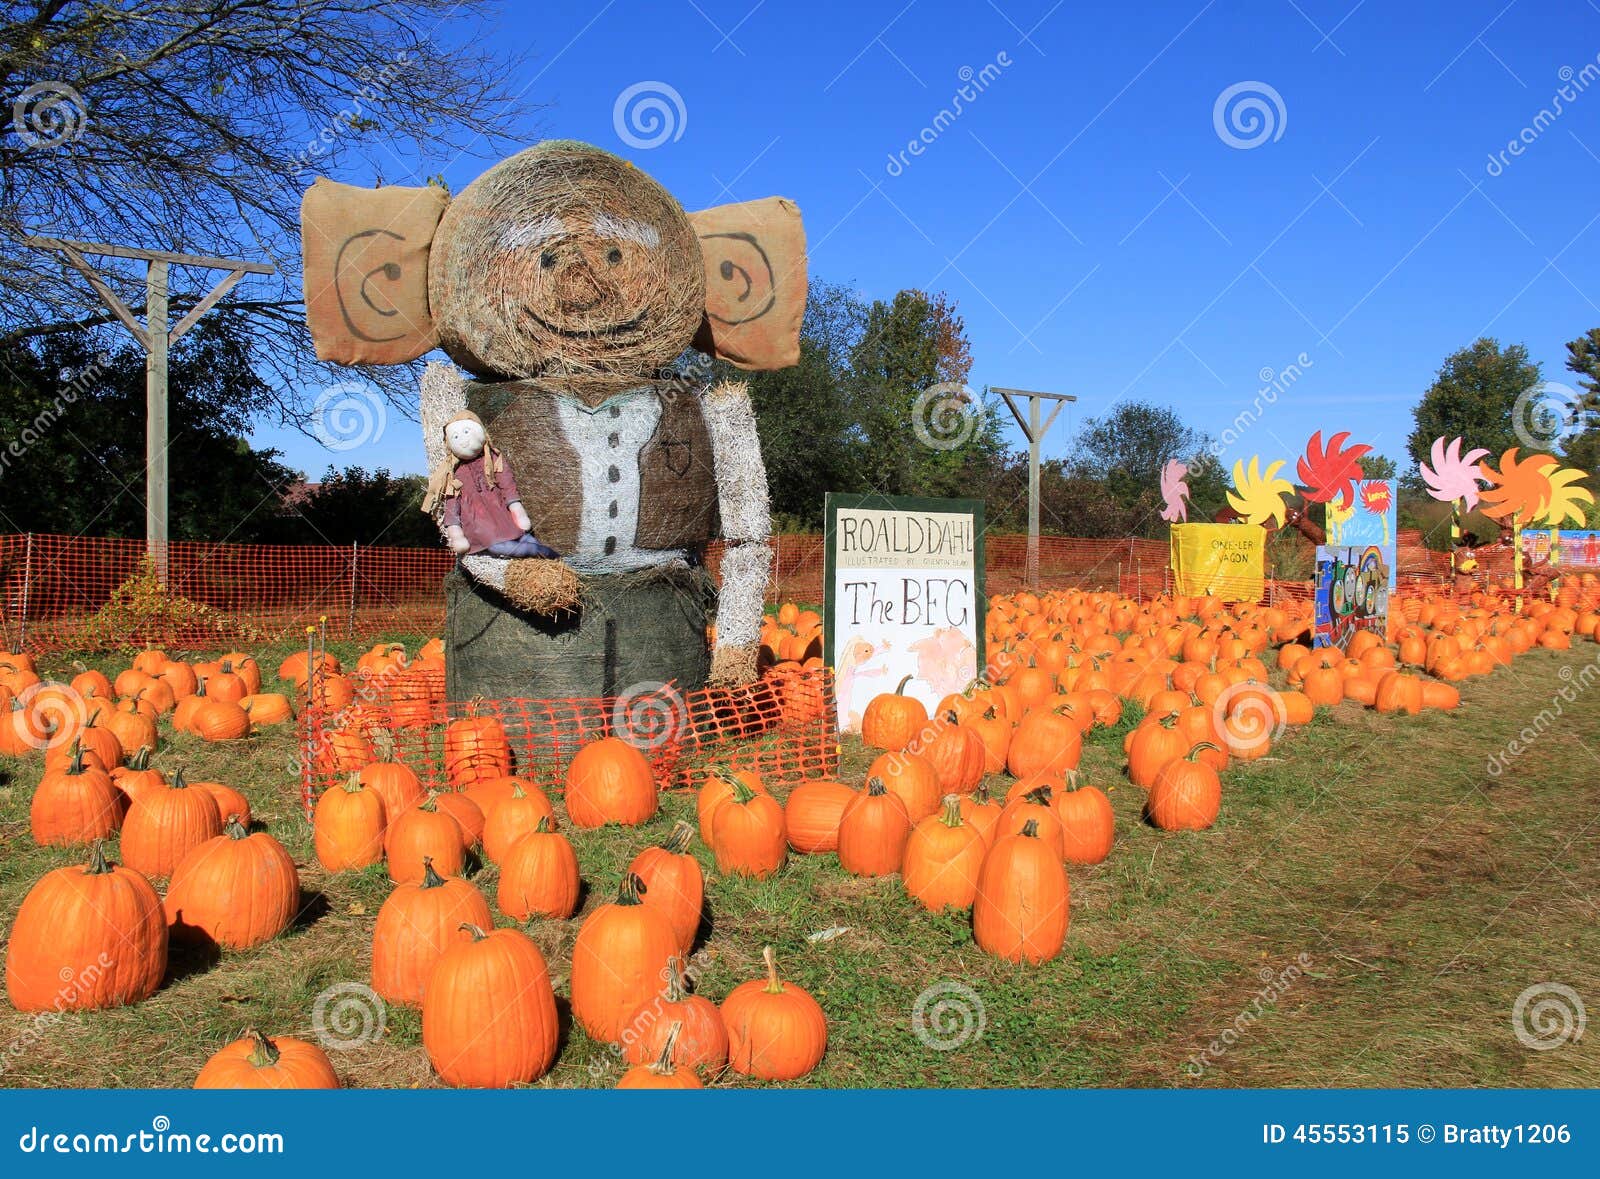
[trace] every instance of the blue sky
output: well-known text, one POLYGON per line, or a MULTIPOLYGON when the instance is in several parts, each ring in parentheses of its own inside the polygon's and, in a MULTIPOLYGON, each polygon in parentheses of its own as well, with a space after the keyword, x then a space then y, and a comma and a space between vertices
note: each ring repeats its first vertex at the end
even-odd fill
MULTIPOLYGON (((1304 371, 1224 456, 1296 457, 1313 429, 1344 430, 1401 460, 1415 402, 1446 355, 1483 334, 1526 343, 1551 380, 1566 381, 1564 343, 1600 323, 1600 85, 1580 73, 1600 59, 1600 8, 1591 0, 1163 0, 1083 5, 1040 0, 788 3, 783 0, 621 0, 578 6, 508 4, 494 37, 530 49, 525 98, 543 105, 527 137, 579 137, 624 155, 657 177, 690 209, 781 193, 798 201, 806 217, 812 273, 883 299, 906 286, 948 291, 964 314, 975 360, 971 382, 1075 393, 1080 401, 1054 430, 1045 453, 1065 454, 1075 425, 1128 397, 1174 406, 1191 423, 1221 437, 1272 376, 1298 364, 1304 371), (643 82, 666 99, 670 134, 635 128, 613 118, 619 95, 643 82), (1253 95, 1262 100, 1266 124, 1230 124, 1228 113, 1253 95), (1536 127, 1568 77, 1570 103, 1536 127), (957 117, 941 120, 966 78, 974 78, 957 117), (923 154, 890 160, 927 129, 923 154), (1490 160, 1529 129, 1522 155, 1490 160), (1219 95, 1243 82, 1243 92, 1215 118, 1219 95)), ((303 436, 266 428, 257 435, 315 478, 329 462, 422 469, 416 425, 394 419, 374 443, 334 456, 303 436)), ((441 170, 457 191, 482 170, 482 160, 422 160, 415 179, 441 170)))

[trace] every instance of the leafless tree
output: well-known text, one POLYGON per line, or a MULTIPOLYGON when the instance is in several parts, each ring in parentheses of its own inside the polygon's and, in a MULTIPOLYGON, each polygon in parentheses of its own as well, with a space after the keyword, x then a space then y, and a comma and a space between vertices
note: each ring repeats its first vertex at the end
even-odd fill
MULTIPOLYGON (((279 392, 277 411, 302 423, 320 388, 341 379, 317 363, 304 327, 299 268, 298 212, 301 193, 318 175, 418 185, 462 155, 501 155, 529 112, 515 79, 521 58, 484 50, 495 0, 48 0, 0 6, 0 346, 111 321, 81 276, 20 240, 32 234, 271 261, 279 275, 247 279, 211 315, 249 316, 256 367, 279 392)), ((377 389, 398 400, 414 396, 415 383, 403 369, 365 373, 377 389)), ((137 311, 143 304, 142 270, 131 270, 111 285, 137 311)), ((174 319, 195 301, 175 274, 172 304, 174 319)))

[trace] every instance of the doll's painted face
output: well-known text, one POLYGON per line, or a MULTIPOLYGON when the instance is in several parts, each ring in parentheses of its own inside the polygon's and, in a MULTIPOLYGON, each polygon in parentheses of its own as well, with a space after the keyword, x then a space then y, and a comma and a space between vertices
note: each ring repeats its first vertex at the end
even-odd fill
POLYGON ((553 141, 525 151, 491 168, 453 201, 441 222, 430 263, 430 299, 442 347, 463 366, 483 377, 510 378, 587 373, 648 376, 672 361, 690 342, 703 317, 705 278, 699 243, 681 207, 659 184, 623 160, 586 145, 553 141))
POLYGON ((482 454, 486 441, 486 434, 483 426, 474 420, 460 420, 448 423, 444 429, 446 444, 451 453, 460 461, 470 461, 482 454))

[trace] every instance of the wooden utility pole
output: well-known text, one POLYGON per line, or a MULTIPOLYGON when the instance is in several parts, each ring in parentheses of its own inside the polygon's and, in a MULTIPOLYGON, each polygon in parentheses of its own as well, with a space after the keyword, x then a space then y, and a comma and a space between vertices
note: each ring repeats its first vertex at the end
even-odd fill
POLYGON ((147 353, 146 524, 148 553, 161 585, 167 585, 168 499, 168 349, 247 274, 275 274, 271 265, 216 257, 32 236, 22 239, 28 245, 60 255, 66 263, 83 274, 93 290, 139 342, 147 353), (143 325, 88 261, 88 257, 113 257, 146 262, 146 313, 143 325), (227 271, 176 325, 168 325, 168 277, 171 264, 227 271))
POLYGON ((1076 396, 997 387, 993 390, 1003 398, 1029 444, 1028 533, 1026 579, 1030 588, 1037 588, 1039 578, 1040 492, 1040 451, 1042 440, 1065 404, 1076 401, 1076 396), (1046 416, 1041 419, 1041 403, 1047 401, 1054 403, 1046 416), (1026 417, 1018 402, 1025 399, 1027 403, 1026 417))

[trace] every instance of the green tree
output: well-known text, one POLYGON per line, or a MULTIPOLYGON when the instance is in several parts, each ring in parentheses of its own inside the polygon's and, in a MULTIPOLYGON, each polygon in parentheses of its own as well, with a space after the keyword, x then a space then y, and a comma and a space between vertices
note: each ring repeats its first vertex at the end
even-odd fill
POLYGON ((331 466, 318 484, 283 508, 282 539, 291 543, 407 547, 437 547, 441 542, 435 522, 420 510, 427 479, 422 474, 395 476, 383 468, 371 472, 355 466, 336 472, 331 466))
POLYGON ((1102 418, 1086 418, 1073 441, 1072 473, 1100 481, 1121 501, 1127 502, 1150 490, 1156 491, 1158 504, 1161 472, 1170 459, 1186 461, 1202 452, 1207 442, 1205 435, 1185 424, 1173 409, 1139 401, 1122 402, 1102 418))
MULTIPOLYGON (((0 529, 137 538, 145 533, 145 357, 140 347, 117 339, 114 352, 100 349, 101 335, 82 329, 11 344, 0 355, 0 529)), ((278 461, 278 451, 253 449, 246 440, 252 413, 271 397, 249 363, 249 347, 228 316, 205 319, 174 346, 169 361, 169 521, 173 539, 254 541, 272 533, 282 490, 300 475, 278 461)))
POLYGON ((1600 471, 1600 328, 1594 328, 1578 339, 1568 342, 1566 368, 1580 377, 1581 393, 1579 403, 1573 407, 1575 429, 1566 437, 1562 457, 1566 464, 1592 472, 1600 471))
POLYGON ((854 488, 859 484, 858 451, 847 390, 852 353, 860 341, 866 319, 866 306, 845 286, 812 281, 800 338, 800 360, 795 366, 771 372, 746 373, 721 364, 718 378, 748 381, 755 408, 776 526, 781 530, 809 530, 821 527, 825 492, 854 488))
POLYGON ((1482 338, 1448 357, 1414 411, 1415 427, 1408 440, 1408 453, 1415 464, 1429 459, 1432 442, 1437 438, 1461 436, 1468 447, 1485 447, 1496 460, 1505 449, 1524 445, 1514 431, 1513 412, 1518 396, 1542 380, 1541 366, 1529 359, 1527 348, 1519 343, 1502 348, 1495 339, 1482 338))
POLYGON ((902 290, 890 302, 876 301, 868 308, 862 338, 853 351, 847 390, 860 448, 859 472, 866 489, 890 494, 961 495, 988 479, 1003 460, 1005 447, 995 399, 965 389, 971 361, 963 323, 947 296, 902 290))

